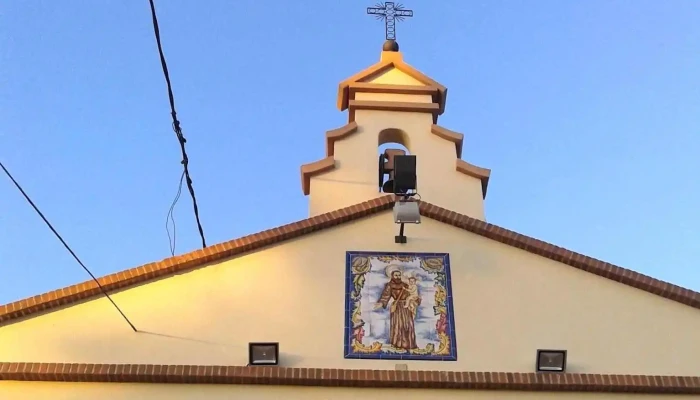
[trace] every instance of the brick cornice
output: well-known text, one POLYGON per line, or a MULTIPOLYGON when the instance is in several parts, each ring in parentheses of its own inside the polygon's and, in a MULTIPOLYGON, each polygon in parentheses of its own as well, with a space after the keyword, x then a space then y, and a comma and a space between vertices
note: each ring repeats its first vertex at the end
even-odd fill
POLYGON ((700 310, 700 293, 618 266, 562 248, 546 242, 479 220, 424 202, 420 206, 421 215, 523 250, 617 282, 643 290, 651 293, 695 308, 700 310))
MULTIPOLYGON (((112 274, 99 278, 100 284, 109 292, 123 289, 155 279, 164 277, 252 251, 368 216, 392 208, 395 196, 387 195, 348 207, 264 231, 188 253, 112 274)), ((425 202, 420 202, 421 215, 465 230, 573 267, 695 308, 700 310, 700 293, 666 282, 535 239, 425 202)), ((0 306, 0 324, 95 297, 102 294, 93 280, 81 283, 0 306)))
POLYGON ((182 365, 29 363, 0 363, 0 380, 15 381, 141 383, 246 384, 385 388, 455 389, 569 392, 590 392, 662 394, 700 394, 700 377, 627 375, 508 373, 500 372, 410 371, 343 369, 182 365))
MULTIPOLYGON (((394 200, 394 196, 384 196, 348 207, 263 231, 226 242, 214 245, 188 253, 104 276, 98 279, 103 288, 109 292, 123 289, 155 279, 196 268, 212 262, 218 261, 278 243, 373 214, 391 208, 394 200)), ((84 282, 0 306, 0 324, 23 317, 75 303, 101 295, 101 291, 93 280, 84 282)))

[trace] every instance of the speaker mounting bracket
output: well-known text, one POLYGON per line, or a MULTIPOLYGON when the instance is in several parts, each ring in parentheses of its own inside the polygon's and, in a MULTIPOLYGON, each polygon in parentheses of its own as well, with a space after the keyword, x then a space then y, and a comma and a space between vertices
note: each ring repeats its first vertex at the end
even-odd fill
POLYGON ((403 244, 407 243, 407 238, 404 234, 404 223, 401 223, 400 226, 399 231, 399 235, 395 236, 395 243, 399 244, 403 244))

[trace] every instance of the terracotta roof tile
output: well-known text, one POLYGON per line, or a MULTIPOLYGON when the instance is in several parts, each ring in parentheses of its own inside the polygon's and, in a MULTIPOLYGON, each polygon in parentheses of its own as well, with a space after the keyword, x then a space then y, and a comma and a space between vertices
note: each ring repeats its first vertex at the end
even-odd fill
MULTIPOLYGON (((123 289, 152 280, 199 267, 205 264, 228 258, 368 216, 392 208, 394 201, 393 195, 388 195, 324 214, 253 234, 181 255, 115 273, 99 278, 100 284, 108 291, 123 289)), ((421 215, 485 237, 565 264, 660 296, 692 307, 700 309, 700 293, 577 253, 553 245, 425 202, 420 202, 421 215)), ((102 294, 92 280, 0 306, 0 324, 5 322, 78 302, 102 294)))

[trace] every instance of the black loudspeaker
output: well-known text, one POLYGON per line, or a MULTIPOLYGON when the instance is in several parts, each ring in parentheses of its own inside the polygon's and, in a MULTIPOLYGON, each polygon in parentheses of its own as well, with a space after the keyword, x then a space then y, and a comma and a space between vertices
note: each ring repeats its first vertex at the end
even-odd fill
POLYGON ((385 182, 384 183, 382 187, 382 192, 387 193, 394 193, 394 181, 391 179, 390 179, 385 182))
POLYGON ((416 189, 417 178, 416 173, 416 155, 398 155, 394 157, 394 172, 393 176, 394 192, 396 194, 403 194, 416 189))
MULTIPOLYGON (((385 154, 380 154, 379 156, 378 171, 378 186, 380 191, 383 191, 384 177, 386 173, 385 170, 385 164, 386 158, 387 158, 385 154)), ((393 184, 392 182, 392 186, 393 188, 393 184)))
POLYGON ((405 151, 400 149, 386 149, 379 157, 379 163, 378 170, 379 174, 378 178, 379 188, 380 192, 389 193, 395 193, 394 186, 394 169, 395 165, 394 160, 395 157, 405 155, 405 151), (384 181, 386 175, 388 175, 388 179, 384 181))

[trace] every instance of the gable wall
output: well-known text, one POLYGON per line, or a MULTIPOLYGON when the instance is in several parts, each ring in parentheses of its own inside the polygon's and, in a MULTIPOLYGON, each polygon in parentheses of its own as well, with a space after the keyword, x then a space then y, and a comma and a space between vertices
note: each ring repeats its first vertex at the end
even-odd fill
POLYGON ((405 361, 411 370, 503 371, 532 372, 536 348, 563 348, 569 351, 569 372, 664 375, 697 375, 700 356, 700 311, 431 220, 405 228, 409 243, 401 246, 392 242, 397 230, 389 211, 294 240, 261 251, 117 293, 112 297, 142 332, 133 333, 106 299, 101 298, 0 327, 0 351, 2 361, 96 363, 246 365, 248 341, 280 341, 282 365, 299 367, 395 369, 396 360, 345 360, 343 356, 345 251, 350 250, 450 252, 458 352, 458 362, 405 361))
POLYGON ((410 85, 417 86, 426 86, 422 82, 395 68, 392 68, 388 70, 375 75, 367 77, 368 78, 361 80, 364 82, 368 82, 380 84, 410 85))

